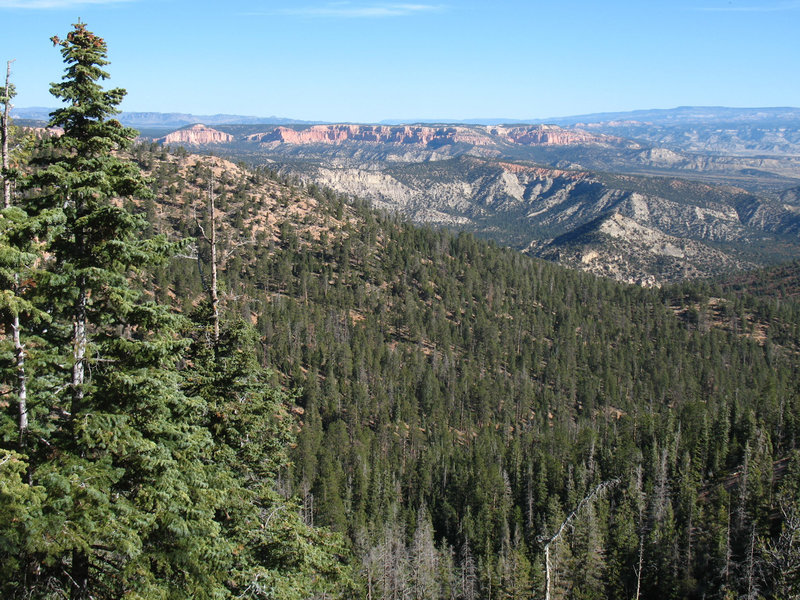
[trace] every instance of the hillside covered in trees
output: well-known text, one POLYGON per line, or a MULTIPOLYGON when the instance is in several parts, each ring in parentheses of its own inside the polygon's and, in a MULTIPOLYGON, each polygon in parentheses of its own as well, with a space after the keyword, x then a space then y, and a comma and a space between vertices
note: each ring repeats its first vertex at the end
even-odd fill
MULTIPOLYGON (((780 544, 792 539, 798 488, 797 304, 790 298, 754 297, 723 283, 694 283, 656 291, 626 286, 537 261, 470 236, 417 227, 313 186, 304 188, 266 171, 250 172, 221 160, 140 146, 135 158, 151 173, 164 201, 148 208, 157 231, 182 230, 186 236, 209 230, 208 199, 214 197, 221 250, 221 305, 253 323, 262 343, 260 359, 296 397, 302 423, 292 465, 280 474, 281 489, 302 498, 305 521, 341 532, 349 539, 360 581, 372 597, 487 598, 541 596, 545 587, 544 547, 574 508, 603 482, 605 492, 586 504, 551 548, 551 598, 649 597, 781 596, 790 576, 777 564, 780 544)), ((203 296, 209 244, 197 244, 202 269, 193 258, 174 262, 156 277, 163 300, 180 299, 186 311, 203 296)), ((768 279, 784 271, 765 271, 759 278, 768 279)))
MULTIPOLYGON (((741 283, 689 283, 659 290, 628 286, 559 267, 470 236, 414 226, 332 192, 212 158, 142 144, 126 150, 131 133, 118 133, 106 107, 99 125, 68 109, 56 116, 66 135, 45 139, 28 160, 29 184, 4 208, 1 231, 5 326, 0 467, 0 588, 8 597, 166 597, 498 599, 791 598, 800 594, 800 389, 800 306, 791 294, 750 295, 741 283)), ((63 46, 68 63, 76 46, 97 61, 95 37, 79 26, 63 46)), ((756 276, 762 291, 796 279, 797 264, 756 276)))

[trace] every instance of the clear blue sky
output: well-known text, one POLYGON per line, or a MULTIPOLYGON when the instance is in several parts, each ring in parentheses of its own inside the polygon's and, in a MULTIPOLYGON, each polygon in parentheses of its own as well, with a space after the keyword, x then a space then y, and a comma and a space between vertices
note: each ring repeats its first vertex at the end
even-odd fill
POLYGON ((190 112, 196 114, 228 113, 313 120, 371 122, 388 119, 503 117, 524 119, 688 105, 757 106, 800 106, 800 1, 796 0, 460 0, 354 1, 295 0, 0 0, 0 61, 15 59, 12 74, 18 89, 17 107, 55 106, 47 88, 64 73, 60 55, 48 40, 53 35, 64 36, 78 17, 109 43, 110 85, 129 90, 122 108, 128 111, 190 112))

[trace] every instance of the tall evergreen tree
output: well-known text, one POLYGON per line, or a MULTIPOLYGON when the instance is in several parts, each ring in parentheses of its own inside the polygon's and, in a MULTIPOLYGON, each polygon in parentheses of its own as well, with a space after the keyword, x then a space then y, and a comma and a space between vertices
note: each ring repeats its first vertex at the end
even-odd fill
MULTIPOLYGON (((219 481, 226 489, 225 513, 220 522, 222 534, 236 551, 227 557, 227 587, 239 597, 294 599, 301 600, 334 589, 347 591, 349 583, 347 570, 340 557, 344 553, 340 536, 310 526, 303 522, 299 508, 276 491, 275 479, 288 463, 287 449, 293 444, 293 421, 286 407, 294 400, 281 390, 267 383, 269 375, 256 360, 258 342, 252 327, 241 321, 227 322, 218 330, 214 321, 210 326, 219 336, 210 344, 205 326, 194 327, 196 339, 188 356, 192 365, 186 372, 186 390, 204 401, 206 409, 203 420, 214 440, 213 453, 209 457, 219 469, 219 481)), ((198 320, 204 324, 208 321, 203 314, 198 320)))
POLYGON ((0 222, 0 232, 2 248, 0 252, 0 285, 4 293, 0 303, 0 310, 6 313, 8 326, 12 333, 12 339, 16 377, 15 389, 18 406, 18 426, 20 448, 24 451, 28 429, 27 378, 25 372, 25 349, 21 335, 21 313, 28 311, 33 307, 25 303, 21 293, 22 288, 20 284, 22 271, 30 266, 36 256, 27 251, 31 246, 30 232, 25 231, 28 220, 24 211, 12 208, 12 181, 15 175, 11 167, 9 141, 12 131, 9 114, 12 100, 16 94, 15 88, 10 79, 12 61, 8 61, 4 87, 0 87, 0 102, 2 106, 0 117, 0 156, 2 163, 0 174, 3 184, 2 224, 0 222))
MULTIPOLYGON (((207 455, 212 438, 199 422, 204 405, 183 395, 177 363, 186 345, 177 332, 178 318, 165 307, 149 302, 131 282, 145 267, 166 259, 172 246, 163 239, 140 239, 145 223, 123 205, 148 193, 146 182, 135 165, 117 153, 130 145, 136 133, 111 118, 125 93, 122 89, 103 90, 99 81, 106 78, 106 43, 79 22, 63 41, 53 37, 67 66, 63 81, 51 87, 52 94, 67 104, 53 113, 50 126, 63 128, 63 135, 46 140, 43 161, 31 179, 29 213, 34 216, 49 215, 40 237, 50 241, 40 259, 48 265, 47 275, 40 280, 38 306, 52 318, 41 338, 55 350, 67 350, 63 356, 35 378, 50 385, 29 401, 38 407, 37 443, 28 456, 29 492, 39 500, 21 521, 24 543, 12 551, 28 556, 21 572, 1 583, 6 594, 40 597, 53 593, 68 594, 72 599, 122 597, 214 597, 224 586, 220 560, 227 550, 215 517, 225 495, 207 455)), ((20 460, 9 454, 9 465, 20 460)))

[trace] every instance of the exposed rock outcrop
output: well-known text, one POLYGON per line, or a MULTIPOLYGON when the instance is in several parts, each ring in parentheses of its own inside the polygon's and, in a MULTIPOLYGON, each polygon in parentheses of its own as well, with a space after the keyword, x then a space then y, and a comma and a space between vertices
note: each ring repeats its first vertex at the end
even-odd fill
POLYGON ((668 235, 661 231, 644 225, 617 212, 596 219, 575 231, 547 243, 532 242, 525 252, 571 267, 635 284, 650 286, 739 269, 754 268, 754 264, 737 258, 697 240, 668 235))
POLYGON ((317 125, 302 129, 295 129, 284 127, 278 127, 269 132, 253 134, 247 137, 248 141, 263 143, 308 144, 336 144, 346 142, 369 142, 385 144, 408 144, 426 146, 436 142, 457 143, 461 142, 476 145, 485 145, 493 143, 491 139, 468 128, 456 127, 396 126, 346 125, 317 125))
POLYGON ((507 127, 495 127, 487 128, 490 134, 508 142, 521 145, 543 145, 562 146, 582 144, 601 144, 624 145, 631 144, 621 138, 590 133, 579 129, 566 129, 551 125, 539 125, 535 126, 507 127))
MULTIPOLYGON (((378 208, 402 212, 414 221, 465 228, 542 257, 588 271, 643 285, 654 285, 754 266, 758 262, 742 250, 754 242, 762 243, 773 232, 785 234, 797 231, 800 215, 741 190, 667 178, 645 178, 549 168, 526 163, 485 159, 468 155, 440 162, 373 164, 367 169, 341 165, 304 163, 303 177, 346 194, 368 199, 378 208)), ((795 195, 788 191, 783 198, 788 207, 795 195)))
POLYGON ((227 133, 210 128, 202 124, 196 124, 188 128, 177 130, 155 141, 164 144, 205 145, 210 144, 229 143, 234 140, 234 136, 227 133))

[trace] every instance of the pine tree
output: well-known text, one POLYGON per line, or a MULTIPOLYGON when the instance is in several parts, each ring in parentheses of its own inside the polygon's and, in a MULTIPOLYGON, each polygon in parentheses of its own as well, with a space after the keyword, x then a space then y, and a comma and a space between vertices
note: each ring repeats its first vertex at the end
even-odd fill
POLYGON ((11 330, 14 359, 15 383, 12 387, 16 393, 18 409, 17 425, 20 450, 24 451, 28 432, 27 377, 25 371, 26 352, 22 336, 22 314, 33 312, 33 307, 25 301, 21 280, 36 258, 35 254, 30 251, 33 245, 27 213, 17 207, 12 207, 12 183, 16 176, 15 171, 11 167, 11 155, 9 142, 12 132, 9 114, 12 100, 16 94, 15 87, 10 81, 11 67, 12 61, 8 61, 4 88, 0 86, 0 102, 2 106, 0 117, 0 156, 2 163, 0 174, 3 184, 2 222, 0 220, 0 288, 4 292, 0 302, 0 310, 5 313, 7 326, 11 330))
POLYGON ((498 597, 502 599, 513 600, 526 600, 532 596, 531 564, 527 556, 525 545, 521 538, 519 531, 516 531, 512 543, 507 536, 504 540, 500 560, 500 587, 498 597))
POLYGON ((52 93, 67 104, 53 113, 50 125, 62 128, 63 136, 46 139, 44 157, 30 181, 30 200, 23 208, 43 225, 38 238, 48 241, 39 259, 49 270, 38 281, 36 306, 52 319, 39 333, 52 351, 67 351, 35 376, 41 387, 30 403, 37 405, 37 445, 29 453, 30 492, 39 499, 40 510, 29 512, 23 523, 26 535, 27 575, 18 573, 1 583, 8 595, 58 593, 75 599, 188 595, 211 597, 223 588, 222 558, 229 551, 215 516, 225 497, 207 453, 212 438, 198 420, 205 408, 201 401, 184 396, 177 364, 187 343, 176 333, 180 320, 165 307, 149 302, 133 283, 146 267, 164 260, 174 248, 162 238, 142 240, 143 220, 125 209, 124 203, 149 192, 137 167, 117 153, 130 146, 135 133, 111 118, 125 93, 120 89, 104 91, 98 81, 106 78, 106 43, 78 22, 64 41, 54 38, 68 67, 62 82, 51 86, 52 93))
POLYGON ((201 315, 194 328, 196 340, 187 356, 193 365, 186 374, 186 390, 204 401, 206 409, 203 420, 214 440, 213 454, 209 457, 217 467, 220 480, 226 491, 225 511, 221 523, 221 534, 236 551, 226 557, 228 574, 226 584, 230 592, 246 597, 273 598, 285 600, 310 598, 319 593, 327 593, 329 598, 336 597, 335 591, 347 591, 350 584, 348 570, 340 557, 345 553, 339 536, 306 524, 296 503, 278 493, 275 483, 277 476, 288 464, 287 449, 294 444, 294 422, 287 409, 295 398, 268 384, 269 374, 257 363, 258 340, 252 327, 241 321, 223 322, 215 343, 210 344, 205 334, 206 315, 201 315))

